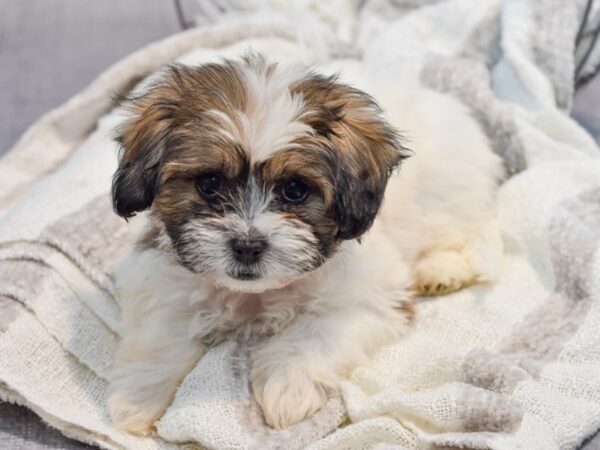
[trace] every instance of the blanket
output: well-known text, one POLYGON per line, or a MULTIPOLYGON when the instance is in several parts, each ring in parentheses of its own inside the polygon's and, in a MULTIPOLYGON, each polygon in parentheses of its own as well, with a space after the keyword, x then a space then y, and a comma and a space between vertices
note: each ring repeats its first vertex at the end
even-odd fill
POLYGON ((65 435, 109 449, 164 449, 187 448, 236 449, 323 449, 422 448, 572 449, 600 428, 600 248, 600 160, 597 145, 568 115, 573 95, 573 54, 579 3, 556 0, 382 0, 321 2, 297 0, 283 7, 278 1, 260 2, 230 2, 208 25, 182 33, 137 52, 110 69, 84 91, 34 125, 0 164, 0 399, 25 405, 65 435), (454 96, 466 104, 504 160, 508 175, 499 191, 498 212, 507 254, 497 283, 475 286, 441 298, 418 299, 415 324, 408 334, 378 351, 371 363, 359 368, 316 415, 284 431, 266 427, 250 391, 248 380, 248 350, 243 342, 229 341, 210 350, 182 382, 170 407, 158 422, 156 434, 139 437, 121 433, 111 425, 106 409, 107 375, 119 334, 119 311, 112 274, 117 260, 131 241, 131 227, 111 212, 109 193, 111 176, 116 166, 116 146, 109 134, 120 118, 118 110, 111 111, 111 94, 124 93, 164 63, 176 61, 193 64, 238 55, 249 48, 267 53, 274 61, 304 61, 317 66, 416 77, 425 87, 454 96))

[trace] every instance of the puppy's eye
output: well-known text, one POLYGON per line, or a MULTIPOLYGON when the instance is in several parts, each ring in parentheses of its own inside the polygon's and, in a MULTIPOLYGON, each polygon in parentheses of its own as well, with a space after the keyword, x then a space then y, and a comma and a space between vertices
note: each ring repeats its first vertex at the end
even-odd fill
POLYGON ((293 204, 297 204, 301 203, 306 200, 308 196, 310 191, 310 187, 306 183, 299 179, 294 178, 284 182, 281 186, 281 198, 284 202, 293 204))
POLYGON ((196 186, 201 195, 208 199, 214 199, 219 195, 219 191, 222 186, 223 182, 223 178, 221 174, 213 172, 210 172, 199 176, 196 180, 196 186))

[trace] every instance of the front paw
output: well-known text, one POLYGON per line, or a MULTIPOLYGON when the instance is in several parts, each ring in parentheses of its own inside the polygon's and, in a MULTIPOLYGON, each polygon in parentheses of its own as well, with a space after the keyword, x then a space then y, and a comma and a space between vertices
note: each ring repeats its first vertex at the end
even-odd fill
POLYGON ((108 407, 110 416, 115 427, 122 431, 138 435, 143 435, 152 432, 156 421, 161 417, 171 402, 175 391, 168 383, 154 384, 145 384, 142 375, 120 377, 112 383, 108 400, 108 407))
POLYGON ((302 365, 280 367, 274 371, 261 367, 254 367, 251 374, 252 385, 255 397, 262 410, 266 423, 276 429, 284 429, 301 421, 311 416, 327 402, 327 393, 325 387, 309 377, 302 365))
POLYGON ((144 435, 153 431, 154 422, 162 415, 164 409, 153 405, 148 405, 149 402, 141 403, 129 397, 126 393, 120 392, 113 392, 110 396, 108 402, 109 413, 114 426, 121 431, 137 435, 144 435))

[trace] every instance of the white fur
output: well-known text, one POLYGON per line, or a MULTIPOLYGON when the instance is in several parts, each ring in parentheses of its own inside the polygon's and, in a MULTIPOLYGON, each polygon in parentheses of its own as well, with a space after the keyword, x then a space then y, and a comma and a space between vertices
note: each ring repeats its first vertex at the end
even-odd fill
POLYGON ((220 119, 220 132, 233 141, 241 143, 243 148, 250 153, 251 159, 254 163, 266 160, 276 152, 292 148, 294 139, 303 134, 310 133, 312 129, 299 120, 304 106, 302 98, 298 96, 292 96, 288 88, 290 84, 299 79, 306 73, 306 68, 299 66, 282 69, 277 68, 273 74, 269 75, 265 68, 258 70, 246 67, 242 71, 246 84, 248 98, 245 110, 236 110, 236 120, 219 111, 210 112, 220 119))
POLYGON ((300 275, 298 268, 305 260, 318 257, 315 247, 316 239, 306 225, 298 221, 284 220, 281 214, 265 211, 249 219, 235 214, 228 214, 217 220, 220 226, 226 225, 229 231, 239 236, 247 234, 251 228, 268 237, 269 247, 262 259, 263 275, 259 280, 241 281, 227 275, 228 268, 236 264, 232 259, 228 236, 219 231, 213 231, 207 226, 212 220, 189 222, 185 236, 192 244, 188 248, 191 257, 187 259, 195 267, 194 258, 202 259, 197 263, 203 267, 197 271, 208 277, 216 284, 234 291, 261 292, 270 289, 281 288, 300 275), (313 245, 305 245, 309 241, 313 245))
MULTIPOLYGON (((382 212, 360 244, 355 241, 345 242, 338 253, 313 272, 275 284, 251 286, 252 282, 239 282, 194 274, 179 266, 172 256, 156 250, 131 253, 122 265, 117 277, 123 315, 123 338, 115 364, 111 385, 110 412, 118 427, 133 432, 147 431, 168 405, 180 380, 202 355, 205 347, 236 333, 249 337, 256 333, 273 334, 254 351, 251 376, 254 392, 268 424, 280 429, 304 419, 322 406, 329 391, 377 349, 407 329, 407 315, 397 307, 409 299, 413 285, 425 293, 441 293, 475 282, 493 279, 499 268, 502 249, 494 214, 495 185, 502 174, 502 165, 468 111, 457 100, 419 87, 379 84, 369 91, 382 103, 389 120, 408 137, 408 145, 416 153, 390 181, 382 212)), ((256 95, 256 107, 249 112, 244 132, 252 142, 258 158, 265 158, 297 131, 293 121, 297 105, 285 95, 284 84, 274 89, 264 87, 262 79, 248 79, 256 95)), ((240 220, 237 226, 253 226, 273 235, 286 224, 272 213, 258 212, 248 221, 240 220)), ((302 249, 294 244, 290 230, 283 230, 279 243, 293 256, 302 249)), ((216 242, 214 258, 220 259, 216 242)), ((207 243, 218 238, 208 236, 207 243)))

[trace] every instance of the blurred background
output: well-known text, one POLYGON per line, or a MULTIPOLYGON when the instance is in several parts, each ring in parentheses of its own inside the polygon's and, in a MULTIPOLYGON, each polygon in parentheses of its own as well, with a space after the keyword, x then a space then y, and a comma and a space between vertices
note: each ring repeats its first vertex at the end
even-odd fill
MULTIPOLYGON (((198 18, 200 0, 107 0, 97 1, 85 0, 0 0, 0 110, 0 154, 9 150, 23 132, 45 112, 58 106, 83 88, 109 66, 138 48, 177 32, 184 27, 177 10, 178 3, 187 21, 198 18)), ((572 115, 597 138, 600 139, 600 76, 588 76, 593 67, 588 72, 587 81, 578 89, 572 115)), ((583 57, 593 36, 589 36, 579 52, 583 57)))
POLYGON ((0 0, 0 98, 0 153, 7 151, 27 128, 45 112, 58 106, 87 85, 104 69, 138 48, 177 32, 181 29, 178 21, 174 2, 170 0, 42 0, 0 0))
MULTIPOLYGON (((8 151, 24 131, 44 113, 60 105, 87 85, 100 73, 113 63, 140 47, 178 32, 184 28, 185 18, 195 17, 193 10, 199 0, 177 2, 173 0, 0 0, 0 155, 8 151)), ((57 431, 49 430, 29 410, 0 403, 0 448, 90 448, 83 444, 67 440, 57 431), (2 443, 9 443, 11 447, 5 447, 2 443)), ((597 67, 593 64, 580 80, 572 114, 596 139, 600 141, 600 76, 595 75, 597 67)), ((587 33, 587 46, 595 44, 598 33, 587 33)), ((587 449, 600 448, 600 443, 598 439, 587 443, 587 449)), ((577 49, 580 59, 590 52, 586 46, 577 49)))

